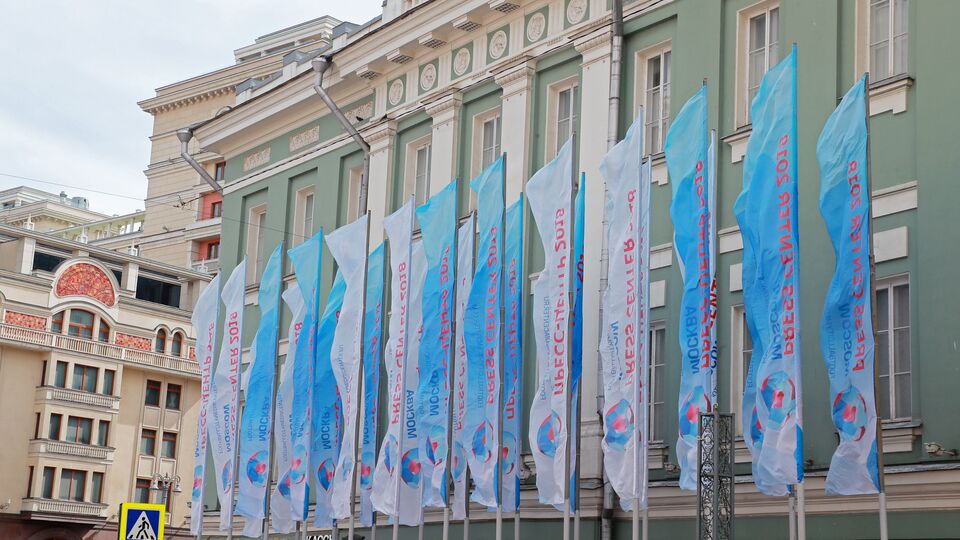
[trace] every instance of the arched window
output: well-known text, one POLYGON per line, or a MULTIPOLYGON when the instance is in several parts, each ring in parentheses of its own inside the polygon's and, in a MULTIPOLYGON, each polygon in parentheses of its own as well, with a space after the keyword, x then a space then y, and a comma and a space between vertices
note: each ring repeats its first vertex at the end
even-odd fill
POLYGON ((71 309, 69 317, 68 335, 92 340, 95 316, 92 312, 78 309, 71 309))
POLYGON ((63 324, 65 311, 61 311, 53 315, 51 322, 51 333, 61 334, 63 329, 63 324))
POLYGON ((174 332, 172 338, 170 354, 177 357, 181 356, 182 347, 183 343, 183 334, 179 332, 174 332))
POLYGON ((161 328, 157 332, 155 343, 155 352, 160 353, 164 353, 166 348, 166 344, 167 336, 166 330, 161 328))

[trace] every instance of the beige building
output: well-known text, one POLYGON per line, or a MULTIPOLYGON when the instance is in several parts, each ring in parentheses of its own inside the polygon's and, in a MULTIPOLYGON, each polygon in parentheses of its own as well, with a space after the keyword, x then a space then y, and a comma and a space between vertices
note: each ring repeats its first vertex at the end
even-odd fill
POLYGON ((200 388, 190 317, 194 299, 210 277, 206 274, 151 261, 123 253, 22 228, 0 225, 0 410, 0 431, 5 439, 0 450, 0 539, 43 539, 117 538, 119 504, 128 501, 168 503, 168 538, 181 534, 188 518, 189 485, 178 486, 177 477, 191 479, 200 388), (154 479, 166 475, 173 480, 166 491, 151 489, 154 479))
MULTIPOLYGON (((258 37, 253 44, 234 50, 236 64, 215 71, 158 88, 155 96, 139 103, 141 108, 154 117, 150 162, 145 172, 148 180, 148 191, 145 203, 146 217, 141 244, 143 256, 171 264, 214 273, 219 267, 220 237, 222 198, 181 156, 180 143, 176 136, 176 130, 213 118, 236 105, 238 95, 252 90, 276 78, 274 73, 292 64, 300 53, 327 47, 333 37, 350 25, 329 17, 322 17, 258 37)), ((189 148, 190 155, 219 183, 224 179, 224 162, 219 155, 199 149, 195 142, 189 148)))

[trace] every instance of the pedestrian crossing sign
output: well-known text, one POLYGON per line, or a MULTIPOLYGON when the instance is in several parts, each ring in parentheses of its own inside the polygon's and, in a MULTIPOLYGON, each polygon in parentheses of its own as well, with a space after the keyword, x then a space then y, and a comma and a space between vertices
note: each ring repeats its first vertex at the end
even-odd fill
POLYGON ((161 504, 129 503, 121 503, 119 530, 119 540, 164 540, 164 525, 165 505, 161 504))

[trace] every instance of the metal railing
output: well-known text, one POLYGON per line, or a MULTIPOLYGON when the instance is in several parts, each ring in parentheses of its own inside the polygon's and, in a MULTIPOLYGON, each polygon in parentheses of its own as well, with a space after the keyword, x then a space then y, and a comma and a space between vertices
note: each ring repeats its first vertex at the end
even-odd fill
POLYGON ((113 461, 114 448, 66 441, 39 439, 35 439, 30 441, 29 449, 30 453, 58 454, 66 456, 88 458, 103 461, 113 461))
POLYGON ((199 367, 196 361, 143 350, 128 348, 114 344, 101 342, 34 329, 0 323, 0 339, 14 342, 96 356, 184 374, 199 375, 199 367))
POLYGON ((21 509, 24 512, 31 512, 55 514, 65 514, 76 515, 95 518, 107 518, 106 513, 109 507, 105 504, 73 501, 34 498, 23 498, 21 509))
POLYGON ((108 409, 115 412, 119 410, 119 396, 108 395, 52 386, 38 386, 36 396, 38 400, 47 401, 58 401, 103 408, 108 409))

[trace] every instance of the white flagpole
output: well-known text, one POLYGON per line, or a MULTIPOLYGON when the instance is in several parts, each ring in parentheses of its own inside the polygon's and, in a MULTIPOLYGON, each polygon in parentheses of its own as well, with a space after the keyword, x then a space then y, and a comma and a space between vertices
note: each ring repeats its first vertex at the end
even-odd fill
MULTIPOLYGON (((564 512, 563 521, 563 540, 570 540, 571 534, 570 488, 571 452, 573 440, 570 423, 571 413, 571 400, 569 384, 569 369, 572 363, 572 359, 573 309, 575 295, 574 291, 575 287, 576 273, 574 269, 574 235, 569 233, 567 242, 568 248, 567 258, 568 266, 568 308, 566 346, 567 353, 566 380, 564 387, 564 394, 566 414, 564 428, 567 432, 566 449, 564 463, 564 471, 562 487, 564 512)), ((573 213, 575 206, 577 176, 574 164, 578 140, 577 133, 575 129, 571 133, 570 141, 571 147, 571 176, 570 180, 571 192, 568 215, 569 231, 573 233, 574 219, 573 213)))
POLYGON ((795 492, 792 490, 788 496, 788 516, 789 536, 789 540, 797 540, 797 531, 796 508, 795 492))
MULTIPOLYGON (((399 532, 399 523, 400 489, 402 478, 399 469, 396 472, 397 475, 395 500, 396 512, 393 523, 392 534, 392 540, 398 540, 399 532)), ((409 361, 409 319, 404 326, 404 359, 400 375, 400 389, 405 388, 406 380, 406 368, 409 361)), ((408 247, 407 265, 409 266, 412 260, 412 247, 413 243, 411 238, 408 247)), ((399 418, 403 419, 405 416, 405 405, 406 399, 402 399, 400 403, 400 414, 399 418)), ((414 211, 411 207, 410 224, 410 231, 413 231, 414 225, 414 211)), ((396 466, 400 467, 399 459, 401 452, 402 443, 398 442, 398 462, 396 466)), ((405 313, 409 313, 409 293, 406 297, 407 305, 405 309, 405 313)), ((413 206, 415 201, 415 195, 410 195, 410 204, 413 206)), ((408 273, 408 281, 412 274, 408 273)))
POLYGON ((456 314, 459 308, 456 302, 458 286, 460 277, 457 273, 459 257, 459 179, 453 179, 457 186, 454 192, 454 249, 453 276, 451 296, 453 300, 454 309, 451 318, 451 333, 452 337, 447 367, 447 382, 448 394, 446 448, 444 479, 444 500, 442 534, 442 540, 448 540, 449 536, 450 514, 450 493, 452 478, 452 471, 451 467, 453 442, 453 418, 454 384, 456 368, 457 334, 456 314))
MULTIPOLYGON (((262 540, 269 540, 270 508, 273 481, 272 479, 276 448, 274 435, 277 421, 276 412, 277 395, 280 379, 280 371, 278 363, 279 355, 274 360, 274 382, 271 397, 271 421, 269 435, 269 456, 266 475, 267 481, 264 505, 264 518, 262 522, 262 540)), ((276 336, 275 351, 279 350, 280 335, 279 331, 280 317, 283 303, 280 295, 278 295, 277 317, 278 330, 276 336)), ((282 247, 283 242, 281 241, 280 265, 282 269, 285 251, 282 247)), ((282 279, 282 272, 280 272, 280 292, 282 293, 283 286, 282 279)))
POLYGON ((502 511, 503 479, 503 459, 502 455, 503 441, 503 416, 505 339, 505 288, 506 284, 505 267, 505 249, 507 233, 506 228, 506 180, 507 154, 504 152, 501 183, 501 225, 500 230, 501 240, 499 248, 500 284, 499 283, 500 318, 499 369, 499 382, 497 398, 498 422, 497 455, 496 453, 497 462, 495 478, 496 499, 497 505, 496 509, 495 540, 502 540, 502 511))
MULTIPOLYGON (((233 454, 233 463, 230 490, 230 504, 227 510, 230 514, 230 525, 228 531, 227 540, 233 540, 233 510, 235 505, 236 495, 236 490, 235 488, 239 471, 239 427, 241 415, 240 402, 242 374, 240 375, 237 382, 238 386, 235 401, 235 418, 233 424, 233 441, 234 445, 233 454)), ((238 355, 241 367, 243 364, 242 358, 243 352, 243 329, 241 324, 239 339, 241 346, 238 355)), ((246 276, 244 276, 244 283, 246 287, 246 276)), ((221 508, 221 514, 225 510, 221 508)))
MULTIPOLYGON (((464 507, 465 515, 463 525, 463 540, 469 540, 470 512, 470 498, 468 492, 463 495, 465 496, 464 507)), ((463 484, 465 491, 468 491, 468 487, 470 483, 470 474, 469 467, 465 467, 465 479, 463 484)), ((476 268, 476 250, 474 250, 472 254, 472 259, 471 272, 475 272, 476 268)), ((476 235, 476 211, 473 211, 471 217, 471 223, 473 223, 474 231, 471 232, 476 235)))

